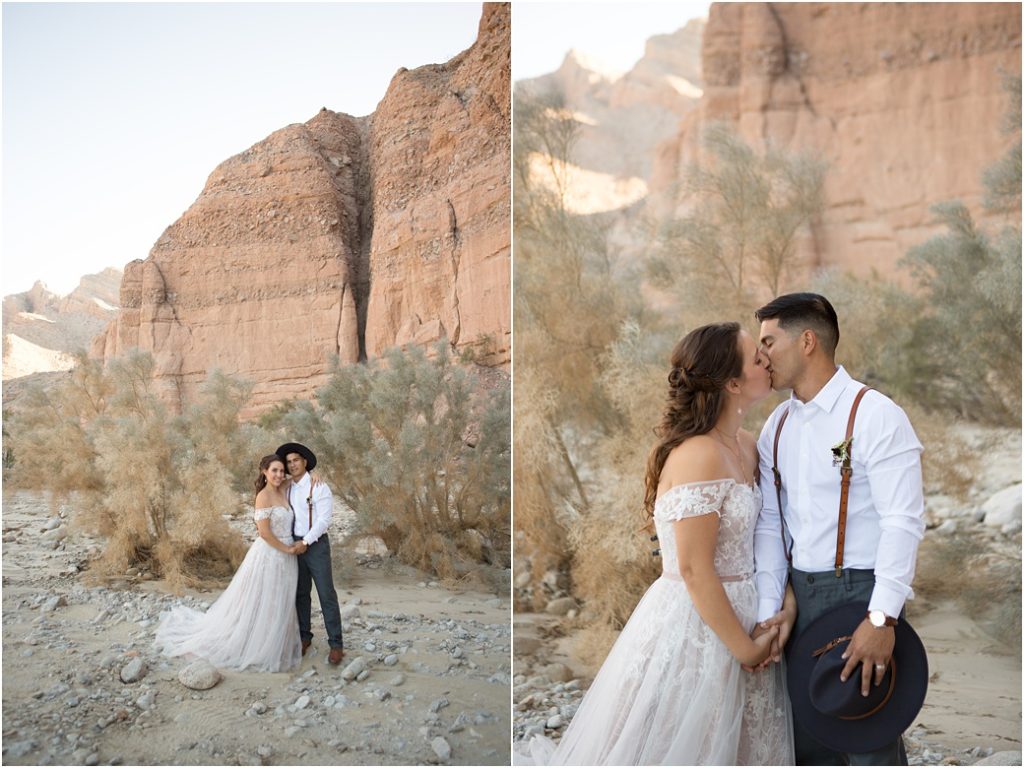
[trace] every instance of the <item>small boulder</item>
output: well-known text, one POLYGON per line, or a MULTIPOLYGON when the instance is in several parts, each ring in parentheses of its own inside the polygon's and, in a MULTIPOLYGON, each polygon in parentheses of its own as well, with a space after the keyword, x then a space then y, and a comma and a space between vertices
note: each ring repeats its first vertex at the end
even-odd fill
POLYGON ((1020 525, 1022 514, 1022 485, 1018 484, 1004 489, 993 495, 982 505, 981 509, 984 513, 984 523, 988 526, 1002 529, 1006 526, 1015 524, 1020 525))
POLYGON ((132 683, 137 682, 143 678, 148 671, 148 667, 141 658, 135 658, 123 667, 120 672, 120 678, 123 683, 132 683))
POLYGON ((447 740, 440 736, 437 736, 431 742, 431 747, 440 761, 446 762, 451 759, 452 749, 447 740))
POLYGON ((363 657, 358 657, 346 666, 341 675, 344 680, 351 681, 359 676, 363 672, 367 669, 367 663, 363 657))
POLYGON ((198 659, 179 671, 178 679, 181 684, 188 688, 195 690, 207 690, 218 684, 222 679, 220 672, 207 661, 203 659, 198 659))

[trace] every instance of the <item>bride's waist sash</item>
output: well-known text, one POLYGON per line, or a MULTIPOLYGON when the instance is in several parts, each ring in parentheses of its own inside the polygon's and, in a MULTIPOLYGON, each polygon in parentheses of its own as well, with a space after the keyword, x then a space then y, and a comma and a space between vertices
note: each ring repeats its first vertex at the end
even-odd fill
MULTIPOLYGON (((750 580, 753 576, 753 572, 749 572, 736 575, 719 575, 718 577, 721 582, 740 582, 750 580)), ((667 579, 680 582, 684 582, 683 577, 679 574, 666 571, 662 571, 661 577, 667 579)))

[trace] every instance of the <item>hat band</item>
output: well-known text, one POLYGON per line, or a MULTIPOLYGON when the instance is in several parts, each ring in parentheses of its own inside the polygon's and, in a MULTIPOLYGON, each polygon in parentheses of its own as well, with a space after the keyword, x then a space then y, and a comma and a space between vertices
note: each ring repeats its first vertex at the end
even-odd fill
POLYGON ((843 636, 834 639, 824 646, 812 652, 811 656, 816 658, 831 650, 841 643, 852 639, 852 636, 843 636))

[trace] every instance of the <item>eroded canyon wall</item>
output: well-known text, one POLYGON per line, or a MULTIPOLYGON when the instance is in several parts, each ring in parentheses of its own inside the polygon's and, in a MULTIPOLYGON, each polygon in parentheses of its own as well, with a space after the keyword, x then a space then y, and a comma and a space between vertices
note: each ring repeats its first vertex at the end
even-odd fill
POLYGON ((147 258, 127 265, 121 287, 119 317, 93 342, 93 354, 109 359, 136 347, 154 355, 158 383, 172 404, 186 404, 213 368, 254 382, 252 410, 259 411, 288 398, 308 398, 326 381, 334 355, 345 364, 376 357, 393 345, 428 343, 445 335, 457 349, 490 340, 480 351, 485 363, 506 367, 510 358, 509 105, 510 13, 507 5, 485 4, 476 43, 449 63, 398 72, 374 115, 358 118, 324 109, 306 123, 287 126, 216 168, 195 203, 161 235, 147 258))
POLYGON ((981 174, 1018 138, 1001 133, 999 124, 1012 103, 1002 86, 1002 73, 1021 74, 1021 7, 1019 3, 717 3, 711 6, 703 44, 704 95, 697 109, 685 118, 676 137, 661 146, 651 184, 653 209, 662 217, 684 204, 675 191, 688 165, 700 157, 700 128, 715 120, 730 123, 752 145, 816 152, 829 163, 825 192, 826 211, 804 249, 807 266, 835 266, 862 274, 874 269, 890 275, 906 250, 940 232, 928 207, 956 197, 983 219, 981 174))

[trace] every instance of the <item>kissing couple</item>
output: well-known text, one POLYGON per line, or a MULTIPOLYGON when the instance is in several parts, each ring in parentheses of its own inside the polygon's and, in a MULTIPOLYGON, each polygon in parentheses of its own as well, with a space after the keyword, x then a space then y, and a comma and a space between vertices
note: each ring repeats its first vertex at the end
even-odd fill
POLYGON ((259 533, 225 591, 204 614, 182 605, 162 614, 154 643, 166 656, 192 656, 205 659, 217 668, 287 671, 297 666, 312 644, 311 617, 311 589, 314 582, 324 619, 329 647, 328 662, 336 666, 344 657, 340 609, 333 581, 329 529, 333 512, 333 495, 325 482, 310 474, 318 462, 314 453, 301 443, 286 443, 259 461, 259 474, 255 481, 254 518, 259 533))
POLYGON ((667 403, 647 465, 644 507, 660 542, 663 570, 635 608, 558 744, 540 735, 516 746, 513 763, 563 765, 907 765, 902 735, 923 705, 928 675, 924 648, 903 614, 925 525, 919 441, 904 411, 885 395, 865 387, 834 361, 840 323, 827 298, 810 292, 779 296, 755 312, 761 330, 757 341, 734 322, 709 324, 689 332, 672 351, 667 403), (744 413, 774 390, 792 393, 769 417, 757 439, 741 427, 744 413))

